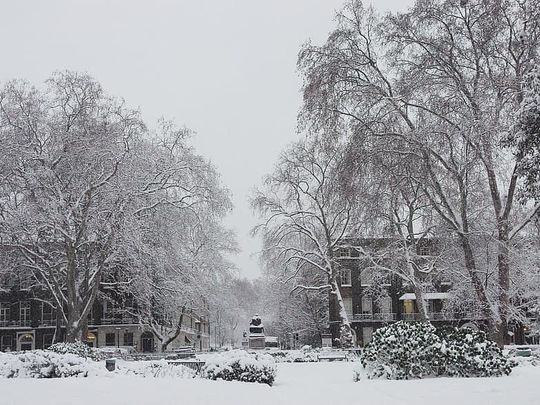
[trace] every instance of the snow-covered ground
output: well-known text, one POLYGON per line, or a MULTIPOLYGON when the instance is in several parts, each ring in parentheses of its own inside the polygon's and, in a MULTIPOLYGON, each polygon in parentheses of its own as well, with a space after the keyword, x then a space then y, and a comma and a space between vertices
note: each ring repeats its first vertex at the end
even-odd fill
POLYGON ((55 379, 0 379, 0 405, 12 405, 26 403, 37 403, 41 405, 94 405, 98 404, 119 405, 165 405, 181 403, 186 405, 219 404, 243 405, 310 404, 343 404, 347 403, 417 405, 425 404, 454 405, 540 404, 540 367, 523 366, 516 368, 509 377, 467 379, 447 378, 406 381, 368 381, 352 382, 354 363, 335 362, 331 363, 284 363, 278 365, 278 375, 274 387, 262 384, 203 380, 199 379, 147 378, 118 376, 113 378, 102 377, 55 379))

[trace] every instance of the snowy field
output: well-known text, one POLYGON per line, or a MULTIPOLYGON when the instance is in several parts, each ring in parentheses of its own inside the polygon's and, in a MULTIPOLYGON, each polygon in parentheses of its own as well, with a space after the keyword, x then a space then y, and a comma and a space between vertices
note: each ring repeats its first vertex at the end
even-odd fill
POLYGON ((28 379, 0 379, 0 405, 12 405, 26 403, 38 403, 42 405, 93 405, 98 404, 121 405, 158 405, 163 404, 210 405, 229 404, 233 405, 318 404, 341 404, 348 403, 416 405, 424 404, 459 405, 540 404, 540 367, 525 366, 516 368, 509 377, 496 378, 454 379, 447 378, 405 381, 370 381, 352 382, 354 363, 279 363, 277 379, 273 388, 263 384, 188 379, 123 377, 108 378, 28 379))

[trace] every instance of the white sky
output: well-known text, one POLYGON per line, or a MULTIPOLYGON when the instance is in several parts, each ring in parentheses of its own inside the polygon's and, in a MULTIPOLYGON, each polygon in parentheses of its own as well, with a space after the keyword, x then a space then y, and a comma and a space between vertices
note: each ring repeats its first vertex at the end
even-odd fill
MULTIPOLYGON (((241 253, 235 259, 241 275, 252 278, 260 274, 255 254, 260 248, 259 242, 248 235, 257 220, 249 207, 248 198, 250 192, 272 168, 281 150, 296 137, 296 116, 301 104, 300 86, 301 80, 296 71, 297 54, 302 43, 311 38, 316 43, 321 43, 333 26, 334 11, 340 8, 344 0, 49 0, 0 0, 0 83, 13 78, 23 78, 35 83, 42 83, 53 71, 68 69, 87 72, 100 81, 108 93, 125 98, 129 106, 140 107, 147 122, 152 125, 160 115, 196 130, 195 144, 199 152, 212 160, 222 175, 223 182, 232 190, 235 209, 227 223, 237 231, 241 253)), ((405 8, 413 0, 373 0, 373 4, 381 10, 405 8)))

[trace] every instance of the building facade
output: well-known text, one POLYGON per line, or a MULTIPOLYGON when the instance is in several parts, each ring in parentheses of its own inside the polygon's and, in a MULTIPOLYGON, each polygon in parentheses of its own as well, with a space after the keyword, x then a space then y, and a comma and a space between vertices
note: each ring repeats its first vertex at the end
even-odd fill
MULTIPOLYGON (((39 349, 45 349, 55 342, 64 340, 65 326, 63 320, 57 318, 56 310, 47 302, 47 294, 43 291, 33 288, 26 288, 17 284, 0 288, 0 351, 19 351, 39 349)), ((131 315, 128 307, 120 306, 105 295, 101 294, 101 298, 96 301, 88 317, 88 329, 86 335, 86 343, 92 347, 109 347, 124 348, 131 351, 151 353, 161 351, 160 342, 156 335, 148 325, 141 324, 135 316, 131 315)), ((197 351, 204 351, 209 350, 210 339, 209 330, 208 313, 204 316, 188 310, 184 313, 180 335, 168 346, 167 350, 173 350, 177 347, 191 346, 197 351)))
MULTIPOLYGON (((354 248, 340 247, 336 252, 340 270, 340 290, 346 311, 352 327, 356 335, 356 345, 363 346, 369 342, 374 331, 379 328, 398 321, 416 321, 421 320, 416 301, 416 297, 411 288, 397 275, 381 271, 374 271, 370 264, 363 260, 358 251, 354 248)), ((479 315, 480 311, 466 311, 452 312, 445 310, 445 303, 451 296, 451 283, 440 277, 432 283, 432 291, 424 293, 429 320, 436 326, 461 326, 465 325, 475 328, 482 328, 485 324, 485 320, 479 315)), ((329 306, 329 328, 334 342, 339 342, 339 328, 340 322, 338 307, 335 296, 330 293, 329 306)), ((388 243, 383 239, 354 241, 363 245, 365 249, 382 249, 388 243)), ((434 247, 424 243, 417 246, 417 257, 421 260, 423 256, 428 256, 434 247)))

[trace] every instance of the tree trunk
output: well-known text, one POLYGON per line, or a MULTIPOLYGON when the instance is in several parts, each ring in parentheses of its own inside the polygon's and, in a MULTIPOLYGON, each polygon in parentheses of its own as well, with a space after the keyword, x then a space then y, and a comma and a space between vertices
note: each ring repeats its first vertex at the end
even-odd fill
POLYGON ((497 329, 496 324, 496 320, 492 310, 482 281, 478 275, 473 252, 468 235, 463 234, 459 234, 464 254, 465 266, 471 278, 476 295, 481 306, 482 313, 488 323, 488 332, 490 336, 494 336, 497 329))
POLYGON ((342 347, 351 347, 356 345, 356 335, 354 331, 351 326, 348 316, 345 309, 342 295, 340 290, 335 276, 332 276, 330 281, 331 289, 332 289, 331 293, 335 295, 338 308, 338 313, 340 321, 340 340, 342 347))
POLYGON ((429 321, 429 315, 426 306, 426 302, 424 298, 424 293, 421 287, 417 283, 413 283, 413 290, 416 298, 416 302, 418 311, 420 318, 421 321, 429 321))
POLYGON ((497 325, 495 339, 499 346, 503 346, 508 343, 509 339, 508 330, 508 311, 510 303, 509 297, 510 279, 509 275, 510 271, 508 230, 507 221, 499 221, 498 228, 499 243, 498 246, 498 300, 499 318, 497 325))
POLYGON ((177 338, 181 332, 181 329, 184 317, 185 310, 185 306, 183 306, 181 312, 180 317, 175 330, 174 334, 165 338, 162 342, 161 347, 161 352, 165 352, 167 349, 169 344, 177 338))

